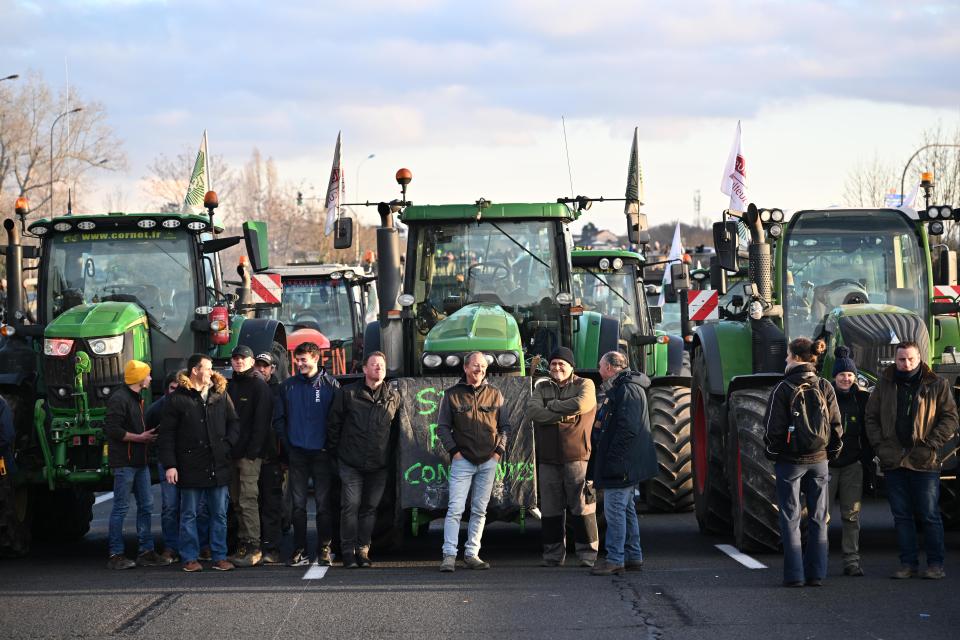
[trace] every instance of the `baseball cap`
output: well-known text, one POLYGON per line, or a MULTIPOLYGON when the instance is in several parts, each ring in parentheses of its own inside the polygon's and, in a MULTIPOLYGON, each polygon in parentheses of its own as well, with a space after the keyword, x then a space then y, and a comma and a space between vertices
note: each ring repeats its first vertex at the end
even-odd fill
POLYGON ((269 365, 273 366, 276 364, 274 358, 272 354, 268 352, 264 352, 257 355, 255 360, 259 362, 263 362, 269 365))
POLYGON ((231 357, 237 357, 237 356, 253 358, 254 357, 254 353, 250 347, 243 345, 239 345, 234 348, 232 352, 231 357))

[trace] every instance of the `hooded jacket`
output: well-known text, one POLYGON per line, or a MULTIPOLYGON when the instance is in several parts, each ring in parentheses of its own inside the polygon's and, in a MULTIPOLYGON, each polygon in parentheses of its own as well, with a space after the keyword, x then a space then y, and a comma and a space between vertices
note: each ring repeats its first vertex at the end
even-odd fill
POLYGON ((287 446, 309 451, 321 451, 327 447, 327 416, 339 383, 321 367, 312 379, 300 373, 285 380, 281 385, 281 394, 282 400, 279 413, 275 417, 275 424, 279 429, 284 442, 287 446))
POLYGON ((770 460, 792 464, 813 464, 828 460, 833 461, 838 457, 842 446, 842 420, 833 385, 817 376, 815 364, 809 363, 801 363, 790 368, 783 379, 774 388, 769 399, 763 421, 765 431, 764 440, 766 447, 765 455, 770 460), (788 429, 792 423, 791 406, 795 387, 803 383, 810 383, 818 385, 827 404, 830 427, 829 441, 823 449, 809 454, 796 455, 789 451, 787 440, 788 429))
POLYGON ((337 390, 327 421, 328 448, 336 450, 336 458, 350 467, 362 471, 373 471, 385 468, 388 464, 394 420, 401 408, 402 399, 394 383, 383 382, 374 392, 368 387, 363 379, 337 390))
POLYGON ((111 468, 139 466, 147 465, 148 443, 123 442, 124 436, 128 433, 142 434, 146 429, 142 396, 125 384, 118 387, 108 401, 103 430, 108 439, 108 459, 111 468))
POLYGON ((228 485, 231 480, 234 466, 231 456, 232 446, 237 442, 239 423, 233 404, 226 392, 227 381, 221 374, 212 372, 212 384, 204 401, 199 389, 194 387, 189 377, 182 373, 178 376, 179 387, 171 393, 161 419, 159 441, 160 463, 167 469, 176 468, 179 476, 178 485, 184 488, 204 488, 228 485))
POLYGON ((256 369, 252 367, 245 372, 234 372, 227 386, 227 392, 231 399, 239 419, 239 433, 237 443, 233 446, 232 455, 234 459, 244 458, 255 460, 264 456, 267 438, 272 429, 273 399, 270 388, 256 369))
POLYGON ((611 379, 598 422, 600 429, 594 461, 594 479, 596 488, 626 488, 647 480, 658 474, 658 464, 649 419, 645 389, 650 386, 650 379, 644 374, 626 369, 611 379))
POLYGON ((958 412, 949 384, 930 369, 927 364, 921 362, 920 380, 911 408, 913 419, 913 447, 905 448, 898 439, 896 432, 897 404, 897 387, 894 377, 896 366, 891 364, 882 372, 866 406, 866 427, 867 435, 883 470, 903 468, 919 471, 939 471, 941 462, 938 450, 956 434, 958 429, 958 412))
POLYGON ((534 422, 537 458, 540 463, 555 464, 588 460, 591 452, 591 436, 596 410, 596 390, 592 380, 574 375, 562 386, 551 378, 543 378, 536 383, 526 407, 526 416, 534 422))
POLYGON ((478 465, 488 462, 495 453, 503 457, 510 428, 503 406, 504 398, 500 391, 483 380, 476 388, 462 379, 458 383, 446 390, 440 404, 437 421, 437 434, 442 444, 452 458, 458 452, 471 463, 478 465))

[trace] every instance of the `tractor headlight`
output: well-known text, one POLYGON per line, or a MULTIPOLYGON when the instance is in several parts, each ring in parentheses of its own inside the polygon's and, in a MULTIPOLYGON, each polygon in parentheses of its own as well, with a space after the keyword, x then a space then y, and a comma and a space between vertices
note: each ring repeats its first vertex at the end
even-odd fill
POLYGON ((573 301, 573 296, 568 292, 559 292, 555 297, 556 302, 561 305, 570 305, 573 301))
POLYGON ((601 270, 605 270, 609 269, 610 265, 610 260, 607 258, 601 258, 599 262, 599 267, 601 270))
POLYGON ((44 354, 48 356, 57 357, 66 357, 71 351, 75 340, 72 339, 52 338, 46 338, 44 341, 44 354))
POLYGON ((493 355, 491 354, 483 354, 488 366, 489 366, 493 364, 495 360, 493 355))
POLYGON ((934 236, 941 235, 944 230, 944 226, 942 222, 938 220, 932 221, 929 226, 929 234, 934 236))
POLYGON ((782 234, 782 225, 778 223, 774 223, 769 227, 768 232, 771 237, 776 238, 780 237, 782 234))
POLYGON ((952 217, 953 211, 950 206, 943 206, 940 210, 940 217, 943 219, 948 219, 952 217))
POLYGON ((90 348, 95 355, 112 355, 120 353, 123 350, 124 336, 118 336, 94 339, 89 341, 90 348))
POLYGON ((445 364, 449 367, 454 367, 460 365, 460 357, 455 354, 451 354, 446 356, 444 360, 445 364))
POLYGON ((409 307, 413 305, 415 301, 414 295, 408 293, 404 293, 399 295, 397 300, 399 304, 403 307, 409 307))
POLYGON ((935 205, 928 207, 927 214, 930 219, 935 219, 939 217, 939 207, 935 205))
POLYGON ((441 355, 428 353, 423 355, 422 360, 423 365, 428 368, 436 368, 440 366, 442 362, 441 355))
POLYGON ((612 262, 612 267, 616 270, 620 270, 623 266, 623 260, 620 258, 615 258, 612 262))
POLYGON ((771 220, 774 222, 782 222, 784 219, 784 212, 780 209, 773 209, 771 212, 771 220))
POLYGON ((512 352, 498 354, 496 357, 497 364, 502 367, 511 367, 517 364, 518 358, 516 354, 512 352))

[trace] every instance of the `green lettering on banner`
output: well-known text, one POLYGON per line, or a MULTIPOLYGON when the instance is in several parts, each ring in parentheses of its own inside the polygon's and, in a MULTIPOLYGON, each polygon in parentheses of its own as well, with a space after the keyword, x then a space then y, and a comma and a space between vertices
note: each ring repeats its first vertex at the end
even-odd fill
POLYGON ((437 411, 438 407, 438 401, 443 395, 442 391, 438 392, 434 387, 429 387, 419 391, 415 396, 418 403, 424 407, 417 411, 419 415, 431 415, 437 411), (439 399, 435 400, 426 396, 438 395, 439 399))
POLYGON ((429 448, 432 452, 435 448, 435 446, 439 443, 439 439, 436 433, 438 424, 434 423, 428 424, 430 439, 429 448))
POLYGON ((404 478, 406 482, 412 485, 416 485, 420 483, 418 475, 416 479, 411 479, 411 475, 415 473, 417 469, 421 467, 421 463, 417 462, 406 470, 404 474, 404 478))

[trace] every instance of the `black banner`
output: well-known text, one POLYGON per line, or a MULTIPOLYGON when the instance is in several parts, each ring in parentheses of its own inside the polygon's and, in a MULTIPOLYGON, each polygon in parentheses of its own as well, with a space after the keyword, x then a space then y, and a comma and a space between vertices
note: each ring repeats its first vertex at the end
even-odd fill
MULTIPOLYGON (((400 426, 400 464, 401 500, 403 509, 418 508, 433 511, 445 510, 448 502, 447 478, 449 473, 450 459, 436 433, 440 402, 445 389, 456 383, 456 378, 402 378, 398 381, 404 404, 404 416, 400 426)), ((534 441, 532 424, 524 418, 525 405, 530 395, 530 379, 523 377, 490 378, 490 383, 501 391, 505 399, 505 409, 511 428, 505 455, 499 463, 495 482, 488 509, 494 511, 507 511, 536 506, 536 486, 534 441)))

